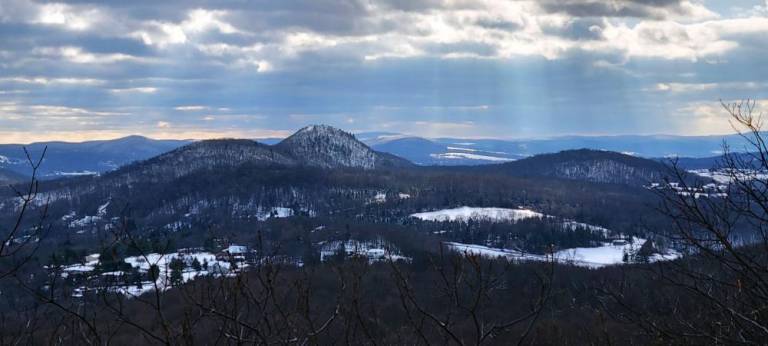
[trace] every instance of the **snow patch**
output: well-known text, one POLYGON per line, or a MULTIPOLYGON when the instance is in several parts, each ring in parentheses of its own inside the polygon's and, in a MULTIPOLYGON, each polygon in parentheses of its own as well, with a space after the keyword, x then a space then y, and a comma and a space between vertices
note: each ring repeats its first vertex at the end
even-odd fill
POLYGON ((729 184, 736 179, 743 181, 756 180, 768 180, 768 172, 763 171, 743 169, 744 170, 736 170, 720 169, 716 170, 704 169, 699 169, 697 170, 689 170, 688 172, 707 178, 712 179, 721 184, 729 184))
POLYGON ((94 176, 99 175, 99 172, 85 170, 83 171, 65 172, 57 171, 50 174, 48 175, 55 176, 69 177, 80 176, 94 176))
POLYGON ((488 208, 480 208, 464 206, 458 208, 411 214, 410 216, 416 218, 426 221, 434 221, 438 222, 453 221, 483 220, 492 221, 510 221, 514 222, 525 219, 534 218, 544 218, 546 215, 527 209, 488 208))
MULTIPOLYGON (((411 214, 410 216, 425 221, 443 222, 450 221, 466 222, 470 220, 480 221, 501 222, 516 222, 527 219, 535 218, 540 219, 556 217, 549 215, 522 208, 515 209, 488 207, 473 207, 463 206, 463 207, 411 214)), ((561 224, 564 230, 574 231, 578 229, 586 229, 592 232, 602 233, 606 237, 613 233, 608 229, 603 227, 566 219, 561 224)))
POLYGON ((480 160, 484 161, 505 162, 515 161, 515 159, 482 155, 469 153, 455 152, 447 152, 449 153, 435 154, 430 154, 430 157, 437 159, 461 159, 480 160))
MULTIPOLYGON (((626 264, 624 261, 626 257, 632 258, 647 240, 640 238, 633 238, 632 242, 616 246, 612 243, 605 243, 601 246, 589 248, 571 248, 558 251, 551 255, 541 255, 526 253, 517 250, 492 248, 479 245, 450 242, 443 243, 453 251, 493 258, 504 258, 514 261, 549 261, 553 260, 558 263, 596 269, 608 266, 626 264)), ((648 258, 650 262, 673 260, 680 257, 680 253, 669 251, 663 254, 656 254, 648 258)))

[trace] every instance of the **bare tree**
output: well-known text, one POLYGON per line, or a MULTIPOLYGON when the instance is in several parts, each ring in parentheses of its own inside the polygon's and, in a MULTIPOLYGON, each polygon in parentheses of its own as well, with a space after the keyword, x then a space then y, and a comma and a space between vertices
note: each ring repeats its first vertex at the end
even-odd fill
POLYGON ((554 259, 546 263, 546 272, 535 275, 537 282, 535 286, 538 292, 525 313, 513 317, 495 312, 494 305, 498 303, 499 295, 510 293, 505 290, 508 269, 517 264, 505 261, 489 261, 476 254, 467 253, 459 254, 445 254, 442 246, 439 256, 431 260, 432 270, 436 275, 435 285, 427 289, 414 287, 413 278, 409 277, 402 268, 395 263, 391 262, 393 277, 396 283, 406 320, 424 344, 440 343, 444 344, 473 345, 513 341, 520 345, 526 341, 551 294, 554 271, 554 259), (425 298, 425 293, 434 299, 425 298), (518 335, 510 335, 516 330, 518 335))
POLYGON ((685 171, 675 160, 671 164, 671 176, 666 184, 677 188, 657 190, 662 202, 658 210, 670 218, 671 228, 665 235, 680 251, 689 255, 680 260, 651 266, 648 278, 659 284, 657 292, 645 292, 662 297, 655 300, 641 297, 628 286, 628 280, 601 288, 600 293, 610 297, 613 305, 605 308, 621 320, 633 322, 655 338, 686 343, 742 344, 761 344, 768 340, 768 174, 768 149, 762 129, 762 118, 753 99, 740 102, 722 104, 729 115, 733 126, 747 145, 734 151, 727 143, 723 145, 724 153, 720 161, 713 170, 728 181, 723 183, 695 177, 685 171))
POLYGON ((33 258, 47 229, 45 225, 48 210, 46 201, 39 201, 39 187, 38 172, 47 151, 47 146, 37 159, 33 159, 28 150, 24 148, 26 158, 31 170, 31 176, 29 182, 21 189, 13 185, 9 186, 14 192, 18 202, 18 211, 14 224, 0 236, 0 280, 16 273, 33 258), (35 206, 38 213, 37 218, 29 220, 29 215, 35 206))

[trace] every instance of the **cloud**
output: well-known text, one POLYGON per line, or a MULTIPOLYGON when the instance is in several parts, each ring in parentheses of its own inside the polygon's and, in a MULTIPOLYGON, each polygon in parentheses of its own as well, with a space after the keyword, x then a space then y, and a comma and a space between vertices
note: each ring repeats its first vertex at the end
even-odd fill
POLYGON ((88 78, 58 78, 34 77, 16 76, 18 77, 4 77, 0 78, 0 83, 16 83, 25 84, 48 85, 89 85, 91 86, 104 84, 106 81, 98 79, 88 78))
POLYGON ((48 25, 58 25, 70 30, 81 31, 89 29, 96 21, 100 20, 101 14, 97 9, 91 9, 84 11, 77 11, 72 7, 65 4, 57 3, 42 4, 38 9, 38 13, 31 23, 38 23, 48 25))
POLYGON ((660 83, 656 84, 655 90, 663 92, 680 93, 692 93, 722 89, 753 90, 757 90, 768 87, 768 82, 740 81, 738 82, 712 83, 660 83))
POLYGON ((151 94, 156 93, 158 89, 154 87, 132 87, 134 88, 112 89, 110 90, 111 92, 120 94, 125 93, 132 93, 151 94))
POLYGON ((180 106, 174 107, 175 110, 182 111, 201 111, 206 110, 209 108, 206 106, 194 105, 191 105, 187 106, 180 106))
POLYGON ((121 53, 103 54, 84 51, 81 47, 65 46, 60 47, 43 47, 35 48, 32 53, 42 57, 56 59, 61 59, 78 64, 108 64, 132 60, 137 61, 142 60, 141 58, 121 53))
MULTIPOLYGON (((732 133, 736 130, 733 125, 732 119, 728 113, 719 102, 692 102, 680 108, 677 113, 674 120, 685 123, 688 128, 688 133, 704 135, 709 134, 725 134, 732 133)), ((754 101, 756 102, 757 111, 768 109, 768 99, 759 99, 754 101)), ((739 102, 739 100, 723 100, 727 104, 735 102, 739 102)))
POLYGON ((600 132, 665 131, 664 119, 693 103, 739 96, 760 96, 768 78, 768 67, 761 60, 768 51, 768 22, 762 5, 738 16, 714 12, 728 6, 717 1, 671 0, 413 0, 355 1, 322 0, 219 2, 205 0, 40 2, 5 0, 0 9, 0 102, 11 102, 19 109, 8 113, 17 118, 40 119, 57 111, 30 108, 34 106, 66 107, 75 121, 66 124, 48 116, 49 123, 2 122, 3 126, 23 131, 93 131, 158 133, 160 121, 174 126, 162 128, 164 134, 212 132, 271 128, 277 130, 299 127, 309 121, 363 127, 385 123, 404 131, 421 125, 433 134, 491 133, 501 135, 600 132), (616 109, 622 109, 622 119, 616 116, 616 109))
POLYGON ((689 1, 673 0, 613 0, 609 1, 599 0, 540 0, 539 5, 548 12, 561 12, 577 17, 631 17, 640 18, 663 19, 674 17, 693 19, 705 19, 717 17, 715 13, 709 10, 703 5, 689 1))

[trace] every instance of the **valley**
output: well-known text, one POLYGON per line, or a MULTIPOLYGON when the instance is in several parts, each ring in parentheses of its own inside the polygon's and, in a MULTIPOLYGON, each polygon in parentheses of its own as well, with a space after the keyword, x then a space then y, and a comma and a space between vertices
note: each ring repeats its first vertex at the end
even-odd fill
MULTIPOLYGON (((712 203, 731 198, 729 181, 699 170, 682 177, 660 162, 615 152, 581 149, 545 154, 485 165, 420 166, 390 154, 375 151, 349 133, 324 125, 306 127, 284 140, 270 145, 249 140, 229 139, 197 141, 99 174, 47 179, 36 185, 27 204, 12 189, 0 193, 0 222, 12 225, 20 210, 43 218, 25 217, 8 243, 23 248, 32 243, 38 267, 30 266, 23 270, 49 294, 78 307, 94 299, 123 300, 138 307, 151 300, 166 299, 253 278, 258 289, 275 290, 272 275, 294 277, 302 285, 311 283, 299 277, 335 269, 342 278, 362 270, 375 276, 394 275, 386 283, 413 290, 403 273, 414 271, 429 275, 447 275, 443 266, 456 265, 451 276, 465 270, 462 263, 487 263, 501 278, 508 269, 538 272, 521 284, 530 285, 543 275, 609 277, 620 271, 693 262, 699 250, 671 234, 676 225, 656 207, 667 199, 686 198, 712 203)), ((734 241, 747 247, 756 240, 745 228, 732 234, 734 241)), ((594 302, 594 298, 581 299, 577 309, 594 302)), ((645 279, 634 279, 640 287, 653 284, 645 279)), ((24 292, 6 284, 2 292, 24 292)), ((196 301, 185 297, 183 307, 196 301)), ((564 294, 580 294, 569 287, 564 294)))
MULTIPOLYGON (((51 180, 42 184, 34 206, 46 209, 51 230, 40 242, 42 256, 62 257, 63 272, 81 272, 85 279, 68 278, 76 286, 88 281, 97 264, 84 259, 102 247, 104 239, 131 239, 136 243, 111 245, 116 262, 111 269, 124 268, 129 271, 101 270, 127 288, 131 283, 146 282, 147 268, 134 266, 130 254, 142 249, 166 267, 182 248, 206 249, 198 255, 206 258, 226 247, 243 245, 260 249, 257 256, 298 264, 324 261, 339 242, 365 242, 375 238, 390 244, 382 257, 411 258, 426 250, 443 247, 455 251, 485 249, 479 254, 502 254, 509 259, 544 259, 553 250, 557 258, 613 248, 604 244, 631 244, 618 248, 618 261, 593 261, 589 258, 568 262, 596 267, 608 264, 634 263, 637 251, 648 241, 645 258, 673 259, 677 246, 655 231, 668 226, 661 218, 655 218, 648 207, 657 197, 642 185, 646 181, 661 181, 665 167, 653 161, 609 152, 583 150, 538 156, 509 163, 471 167, 420 167, 393 156, 374 151, 348 133, 326 126, 311 126, 272 146, 246 140, 215 140, 195 142, 144 161, 138 161, 100 175, 51 180), (403 242, 403 234, 431 245, 419 249, 403 242)), ((13 196, 6 194, 0 208, 7 223, 19 212, 13 196)), ((220 274, 227 272, 226 261, 208 260, 222 268, 220 274)), ((94 287, 79 287, 78 295, 94 287)), ((178 270, 191 270, 191 261, 178 270)), ((144 287, 129 293, 147 292, 144 287)), ((360 255, 367 256, 368 246, 360 255)))

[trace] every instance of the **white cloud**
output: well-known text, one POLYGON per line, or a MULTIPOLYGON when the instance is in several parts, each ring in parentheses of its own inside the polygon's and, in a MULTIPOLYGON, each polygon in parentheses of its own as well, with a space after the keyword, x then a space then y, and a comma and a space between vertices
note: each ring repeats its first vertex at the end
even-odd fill
POLYGON ((154 87, 133 87, 133 88, 111 89, 110 91, 114 93, 134 93, 151 94, 156 93, 158 89, 154 87))
POLYGON ((79 107, 73 107, 58 105, 35 104, 29 105, 16 102, 0 102, 0 124, 3 124, 5 128, 13 128, 18 129, 31 127, 32 128, 55 128, 60 130, 66 128, 77 129, 79 122, 97 119, 102 119, 122 116, 128 114, 121 112, 88 109, 79 107))
POLYGON ((223 20, 226 15, 225 11, 199 9, 195 9, 188 14, 188 19, 182 22, 180 26, 182 27, 185 32, 202 32, 215 29, 224 34, 232 34, 241 32, 238 29, 223 20))
POLYGON ((207 106, 193 105, 190 105, 186 106, 180 106, 174 107, 175 110, 182 111, 198 111, 207 110, 208 108, 207 106))
POLYGON ((231 34, 242 33, 241 31, 223 19, 226 15, 226 11, 197 9, 188 12, 187 19, 177 23, 152 20, 148 21, 143 24, 143 28, 132 32, 129 36, 141 39, 146 45, 155 45, 161 47, 172 45, 184 44, 193 41, 194 36, 211 31, 217 31, 223 34, 231 34))
MULTIPOLYGON (((726 134, 735 132, 732 124, 730 115, 719 102, 692 102, 678 109, 677 114, 669 120, 675 121, 681 129, 681 133, 702 135, 715 134, 726 134)), ((768 99, 755 100, 758 112, 762 110, 768 109, 768 99)), ((726 105, 733 102, 740 102, 737 100, 725 100, 726 105)))
POLYGON ((4 82, 8 82, 28 84, 49 85, 61 84, 66 85, 86 85, 90 86, 95 85, 100 85, 105 83, 105 81, 100 79, 84 78, 57 78, 35 77, 16 76, 18 77, 6 77, 0 78, 0 83, 4 82))
POLYGON ((716 88, 718 86, 717 83, 658 83, 656 86, 656 90, 661 91, 667 91, 675 93, 684 92, 691 92, 711 90, 716 88))
POLYGON ((101 18, 101 13, 95 9, 91 9, 79 11, 69 5, 58 3, 50 3, 39 6, 37 16, 32 22, 49 25, 58 25, 70 30, 81 31, 89 29, 95 22, 101 18))
POLYGON ((676 93, 693 93, 714 90, 718 89, 722 90, 726 89, 745 90, 755 90, 767 87, 768 83, 764 82, 743 81, 741 82, 730 82, 696 83, 657 83, 655 89, 656 91, 676 93))
POLYGON ((128 54, 116 53, 103 54, 87 52, 81 48, 72 46, 65 46, 61 47, 45 47, 35 48, 32 52, 41 56, 53 58, 60 58, 78 64, 107 64, 128 61, 139 61, 146 60, 128 54))
POLYGON ((622 53, 628 59, 637 57, 644 58, 658 58, 670 60, 676 60, 681 59, 695 61, 704 57, 721 55, 739 46, 737 42, 723 39, 720 32, 712 26, 703 24, 683 24, 667 21, 645 21, 631 27, 624 23, 616 24, 608 22, 602 31, 602 35, 605 41, 586 44, 586 50, 603 51, 616 51, 622 53))

